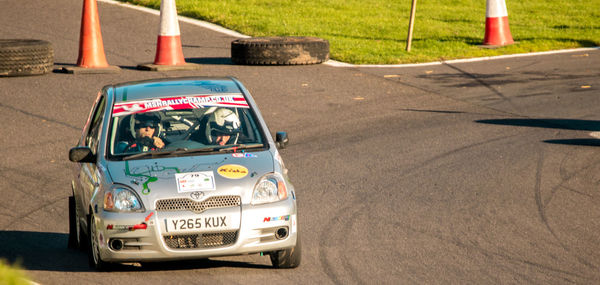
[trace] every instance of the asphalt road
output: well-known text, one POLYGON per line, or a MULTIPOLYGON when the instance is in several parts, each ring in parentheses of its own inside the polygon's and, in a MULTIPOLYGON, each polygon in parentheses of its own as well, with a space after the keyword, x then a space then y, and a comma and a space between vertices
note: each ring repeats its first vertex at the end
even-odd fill
MULTIPOLYGON (((600 131, 600 50, 407 68, 334 67, 325 65, 279 67, 232 66, 229 45, 234 38, 187 23, 180 23, 186 60, 202 64, 200 71, 152 72, 134 70, 135 65, 153 61, 160 18, 155 15, 99 2, 104 45, 109 63, 123 68, 119 74, 75 75, 56 73, 32 77, 0 78, 0 138, 0 258, 20 262, 34 281, 43 284, 178 284, 226 283, 409 284, 471 284, 502 283, 559 284, 600 282, 600 191, 600 140, 591 137, 589 132, 600 131), (291 145, 281 153, 298 192, 300 230, 303 236, 303 265, 293 270, 271 270, 269 258, 256 255, 168 263, 149 269, 127 264, 110 273, 90 271, 85 254, 67 249, 67 198, 70 194, 70 163, 67 158, 68 149, 76 143, 94 98, 102 86, 123 81, 192 75, 207 76, 233 75, 240 79, 254 96, 272 132, 287 130, 291 145)), ((54 45, 56 68, 76 64, 82 0, 0 0, 0 38, 34 38, 48 40, 54 45)))

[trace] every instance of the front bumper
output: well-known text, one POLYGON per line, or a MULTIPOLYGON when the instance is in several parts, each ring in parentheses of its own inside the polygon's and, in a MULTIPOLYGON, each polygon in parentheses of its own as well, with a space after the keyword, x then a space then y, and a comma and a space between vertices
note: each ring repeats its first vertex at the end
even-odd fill
POLYGON ((283 201, 260 205, 243 204, 239 207, 226 208, 207 210, 199 214, 195 214, 191 212, 158 212, 153 210, 142 213, 122 213, 102 212, 97 215, 97 222, 99 237, 99 249, 102 260, 109 262, 165 261, 170 260, 195 259, 219 256, 237 255, 276 251, 296 246, 298 232, 296 203, 291 197, 283 201), (202 217, 224 215, 233 216, 234 225, 224 230, 209 229, 205 228, 191 232, 166 232, 165 220, 179 215, 187 217, 194 216, 202 217), (280 234, 285 232, 284 237, 280 234))

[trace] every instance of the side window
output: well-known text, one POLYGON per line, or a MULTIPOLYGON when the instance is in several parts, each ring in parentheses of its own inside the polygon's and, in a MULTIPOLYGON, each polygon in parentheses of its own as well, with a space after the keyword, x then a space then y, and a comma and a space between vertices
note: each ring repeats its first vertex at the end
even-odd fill
POLYGON ((85 139, 85 144, 91 148, 93 153, 97 153, 97 149, 102 122, 106 104, 104 95, 102 96, 99 101, 95 110, 91 118, 91 122, 90 124, 89 131, 85 139))

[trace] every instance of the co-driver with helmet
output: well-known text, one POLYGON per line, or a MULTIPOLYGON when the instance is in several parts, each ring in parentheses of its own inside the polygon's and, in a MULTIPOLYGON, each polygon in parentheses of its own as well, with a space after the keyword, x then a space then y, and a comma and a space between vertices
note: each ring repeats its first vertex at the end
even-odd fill
POLYGON ((205 134, 208 144, 226 145, 227 144, 236 144, 238 140, 241 130, 241 124, 239 118, 233 111, 225 108, 220 108, 211 113, 210 113, 205 129, 205 134))

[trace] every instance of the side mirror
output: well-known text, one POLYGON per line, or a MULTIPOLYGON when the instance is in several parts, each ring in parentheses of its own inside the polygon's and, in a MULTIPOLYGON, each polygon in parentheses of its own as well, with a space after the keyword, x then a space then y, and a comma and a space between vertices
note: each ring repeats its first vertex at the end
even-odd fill
POLYGON ((96 162, 96 157, 92 152, 90 148, 86 146, 80 146, 72 148, 71 148, 69 152, 69 160, 73 162, 87 162, 92 163, 96 162))
POLYGON ((287 145, 289 141, 288 137, 286 132, 277 132, 276 135, 276 146, 281 149, 284 149, 287 145))

